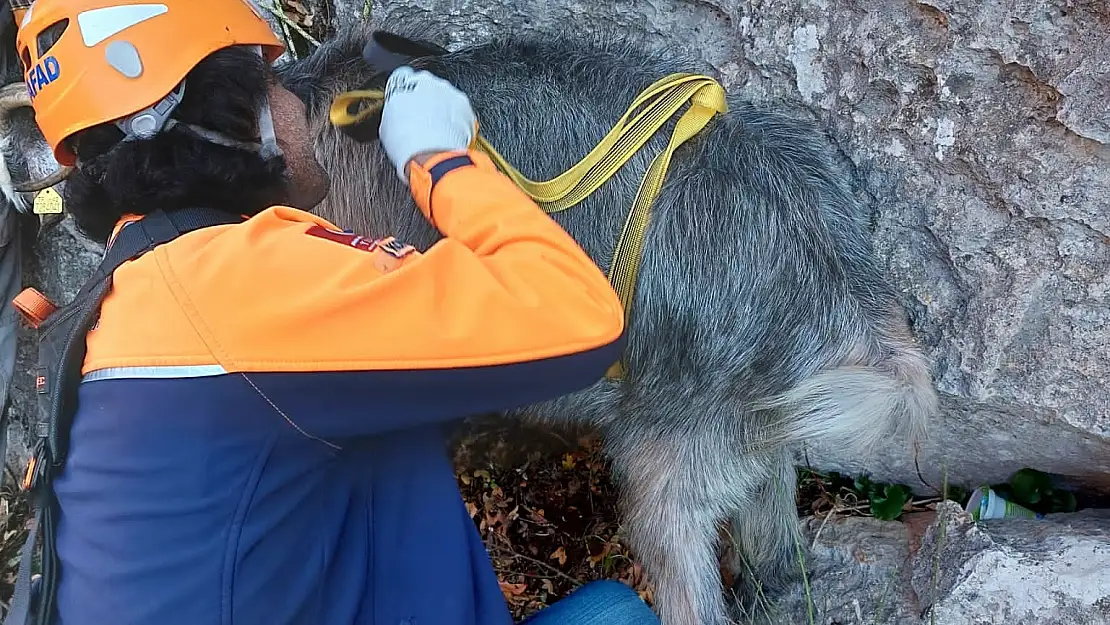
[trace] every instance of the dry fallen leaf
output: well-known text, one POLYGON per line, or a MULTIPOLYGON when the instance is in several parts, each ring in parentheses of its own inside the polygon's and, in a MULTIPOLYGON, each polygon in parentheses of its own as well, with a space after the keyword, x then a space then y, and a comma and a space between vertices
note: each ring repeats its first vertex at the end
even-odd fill
POLYGON ((514 597, 521 595, 527 590, 527 583, 522 583, 514 584, 502 581, 499 584, 502 592, 506 599, 506 600, 510 600, 514 597))
POLYGON ((563 546, 561 546, 556 549, 557 550, 548 557, 551 559, 555 559, 559 562, 560 566, 566 565, 567 555, 563 546))

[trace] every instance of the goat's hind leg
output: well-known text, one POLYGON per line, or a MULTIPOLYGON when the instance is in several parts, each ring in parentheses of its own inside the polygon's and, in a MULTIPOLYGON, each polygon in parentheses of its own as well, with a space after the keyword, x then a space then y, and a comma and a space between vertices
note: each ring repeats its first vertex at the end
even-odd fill
POLYGON ((642 565, 655 588, 654 605, 664 625, 725 625, 730 623, 720 572, 720 525, 734 509, 744 504, 767 477, 766 471, 746 463, 722 438, 720 429, 692 427, 688 429, 669 429, 665 436, 649 435, 643 430, 636 428, 607 433, 606 440, 622 495, 621 507, 624 524, 634 556, 642 565))
POLYGON ((784 451, 768 457, 767 464, 770 474, 747 504, 735 510, 731 517, 731 552, 726 563, 735 578, 734 589, 737 596, 737 610, 743 613, 759 612, 774 603, 776 596, 790 583, 800 578, 805 561, 796 505, 797 475, 792 456, 784 451))

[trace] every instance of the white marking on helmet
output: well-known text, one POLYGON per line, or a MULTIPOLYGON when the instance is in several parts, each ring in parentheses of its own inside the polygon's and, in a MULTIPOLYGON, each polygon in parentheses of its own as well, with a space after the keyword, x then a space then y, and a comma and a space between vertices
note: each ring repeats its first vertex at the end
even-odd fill
POLYGON ((91 47, 124 30, 149 19, 168 12, 168 7, 164 4, 141 4, 106 7, 82 12, 78 14, 77 19, 84 43, 87 47, 91 47))
POLYGON ((105 48, 106 61, 116 70, 126 77, 131 78, 138 78, 142 73, 143 67, 138 50, 134 45, 126 41, 112 41, 105 48))

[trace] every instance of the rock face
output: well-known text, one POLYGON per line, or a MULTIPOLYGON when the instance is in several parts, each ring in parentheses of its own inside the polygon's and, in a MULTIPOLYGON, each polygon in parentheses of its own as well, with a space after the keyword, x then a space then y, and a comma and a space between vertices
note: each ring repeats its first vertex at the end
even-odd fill
POLYGON ((800 582, 781 600, 756 609, 754 622, 781 625, 805 623, 851 625, 1096 625, 1110 623, 1110 513, 1089 511, 1048 517, 1044 520, 993 520, 976 524, 951 502, 940 505, 937 515, 920 513, 902 523, 863 518, 849 518, 824 524, 811 519, 805 530, 812 543, 808 593, 800 582))
POLYGON ((973 524, 966 515, 953 514, 943 532, 937 524, 930 528, 914 567, 914 588, 932 613, 927 615, 938 625, 955 625, 967 623, 1061 625, 1110 623, 1110 516, 1104 511, 1086 511, 1080 513, 1051 517, 1046 521, 1004 520, 973 524))
POLYGON ((917 623, 920 615, 911 583, 913 570, 910 555, 909 525, 898 522, 885 522, 870 518, 852 517, 826 523, 812 518, 802 525, 809 547, 806 581, 795 583, 782 597, 761 599, 748 612, 746 622, 761 625, 800 625, 809 623, 809 613, 813 613, 813 624, 868 625, 907 625, 917 623))
MULTIPOLYGON (((858 176, 860 192, 874 208, 875 245, 905 297, 918 337, 930 354, 945 407, 915 462, 895 447, 872 458, 843 457, 836 449, 811 448, 806 457, 816 468, 872 473, 876 480, 903 482, 923 492, 939 488, 944 480, 965 486, 1004 480, 1024 465, 1063 476, 1063 482, 1110 494, 1110 294, 1110 106, 1110 6, 1100 0, 883 1, 863 4, 846 0, 777 1, 683 0, 601 3, 482 0, 402 0, 372 4, 373 19, 415 15, 449 24, 453 33, 448 49, 504 32, 645 32, 658 45, 686 49, 714 68, 723 85, 756 101, 818 121, 828 131, 858 176)), ((363 0, 335 0, 333 14, 342 20, 357 19, 365 9, 363 0)))

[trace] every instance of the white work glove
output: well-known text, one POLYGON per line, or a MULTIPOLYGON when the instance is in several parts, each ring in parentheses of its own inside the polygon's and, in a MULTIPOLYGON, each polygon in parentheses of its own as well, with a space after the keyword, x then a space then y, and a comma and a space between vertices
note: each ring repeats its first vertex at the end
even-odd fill
POLYGON ((411 159, 418 154, 468 149, 474 135, 476 118, 467 96, 448 82, 424 70, 417 71, 408 66, 401 66, 392 72, 387 82, 378 139, 402 181, 409 181, 404 170, 411 159))

